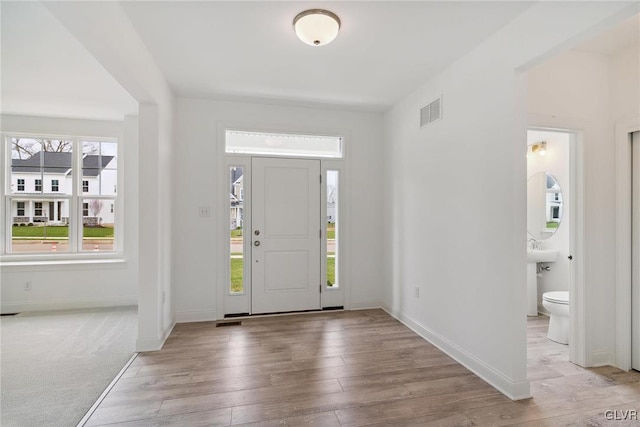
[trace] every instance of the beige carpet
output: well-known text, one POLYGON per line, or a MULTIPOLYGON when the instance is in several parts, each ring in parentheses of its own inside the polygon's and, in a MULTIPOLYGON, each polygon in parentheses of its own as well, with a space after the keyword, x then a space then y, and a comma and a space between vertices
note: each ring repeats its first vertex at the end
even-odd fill
POLYGON ((29 313, 0 317, 1 348, 0 353, 0 423, 3 427, 58 426, 75 426, 134 353, 137 334, 137 307, 114 307, 29 313))

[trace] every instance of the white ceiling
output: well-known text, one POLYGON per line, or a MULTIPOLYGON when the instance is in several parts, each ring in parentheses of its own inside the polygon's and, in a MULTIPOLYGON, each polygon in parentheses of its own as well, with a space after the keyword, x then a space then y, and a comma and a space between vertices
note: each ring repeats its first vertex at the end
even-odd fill
POLYGON ((161 1, 157 2, 124 2, 124 9, 176 93, 188 96, 262 98, 305 103, 323 103, 372 110, 383 110, 428 80, 444 67, 474 47, 530 5, 522 2, 325 2, 216 2, 161 1), (329 45, 318 47, 309 46, 296 39, 291 20, 302 10, 319 7, 331 10, 341 18, 342 26, 337 39, 329 45))
MULTIPOLYGON (((249 99, 301 104, 324 104, 354 109, 382 111, 428 80, 453 61, 472 49, 532 4, 521 2, 455 2, 433 1, 407 2, 344 1, 336 2, 308 2, 133 1, 120 3, 175 92, 180 95, 224 99, 249 99), (302 9, 323 7, 339 14, 343 27, 334 43, 318 48, 305 45, 296 38, 292 26, 292 18, 302 9)), ((121 119, 124 114, 136 114, 137 103, 60 23, 38 2, 10 2, 1 0, 2 113, 109 119, 121 119)), ((590 51, 611 52, 638 36, 638 17, 626 22, 610 36, 606 34, 582 47, 590 51)))
POLYGON ((123 114, 137 114, 138 104, 77 40, 59 23, 40 2, 13 2, 1 1, 1 101, 2 113, 62 117, 122 120, 123 114))
POLYGON ((610 30, 598 35, 592 39, 587 41, 576 48, 578 50, 605 55, 612 55, 624 49, 635 47, 640 50, 640 13, 624 21, 610 30))

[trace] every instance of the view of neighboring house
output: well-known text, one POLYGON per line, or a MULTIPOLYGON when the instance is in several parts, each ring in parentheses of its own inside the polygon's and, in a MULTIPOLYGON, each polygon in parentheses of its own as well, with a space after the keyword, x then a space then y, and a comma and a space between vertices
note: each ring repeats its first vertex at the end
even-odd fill
MULTIPOLYGON (((243 177, 243 169, 240 167, 230 167, 230 180, 231 184, 230 193, 230 229, 242 228, 243 220, 243 204, 244 198, 243 177)), ((333 225, 336 221, 336 212, 337 188, 334 182, 328 185, 327 192, 327 222, 333 225)))
POLYGON ((242 228, 243 222, 243 202, 244 198, 243 177, 243 169, 240 167, 233 167, 229 170, 231 174, 230 179, 231 183, 230 194, 230 228, 233 229, 242 228))
MULTIPOLYGON (((69 220, 70 199, 68 196, 72 195, 72 152, 58 152, 40 151, 25 159, 12 159, 11 192, 19 197, 12 198, 11 213, 13 224, 30 223, 39 223, 68 224, 69 220), (24 201, 20 199, 19 195, 25 195, 24 201), (44 196, 40 200, 36 196, 44 196)), ((114 224, 114 211, 113 202, 108 200, 101 201, 90 199, 91 195, 116 196, 116 173, 104 173, 107 168, 115 169, 115 156, 86 154, 82 160, 82 192, 89 198, 83 199, 82 206, 83 223, 89 225, 114 224)))

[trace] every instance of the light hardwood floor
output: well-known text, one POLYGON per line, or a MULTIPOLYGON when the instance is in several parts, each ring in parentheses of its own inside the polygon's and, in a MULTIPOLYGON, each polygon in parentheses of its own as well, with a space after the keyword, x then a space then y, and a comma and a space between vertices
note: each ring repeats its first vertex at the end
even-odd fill
POLYGON ((640 410, 640 372, 624 372, 614 368, 581 369, 568 362, 567 348, 546 340, 546 319, 541 316, 529 321, 529 370, 534 398, 514 403, 380 309, 243 319, 241 326, 216 327, 214 322, 178 324, 161 351, 139 355, 87 422, 88 426, 109 424, 132 426, 173 425, 177 426, 278 425, 358 426, 362 425, 433 426, 575 426, 635 425, 639 422, 606 421, 604 410, 640 410))

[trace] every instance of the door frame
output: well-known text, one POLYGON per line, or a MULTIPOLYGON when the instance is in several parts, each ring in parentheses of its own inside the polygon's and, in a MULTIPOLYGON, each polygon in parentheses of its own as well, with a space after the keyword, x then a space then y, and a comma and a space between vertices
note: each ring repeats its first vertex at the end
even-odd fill
POLYGON ((570 311, 569 346, 569 361, 581 366, 588 366, 586 332, 587 334, 585 289, 584 236, 584 142, 583 131, 584 127, 577 123, 575 127, 567 128, 545 124, 545 120, 530 120, 531 124, 527 126, 527 130, 533 130, 568 133, 570 137, 570 191, 571 197, 569 202, 570 208, 570 251, 574 261, 570 263, 569 280, 569 293, 571 297, 570 311))
POLYGON ((615 207, 616 229, 616 277, 615 281, 616 293, 616 327, 615 366, 626 371, 631 369, 632 359, 632 309, 631 305, 632 291, 631 281, 632 259, 631 247, 632 219, 631 215, 632 201, 632 165, 631 161, 632 149, 632 133, 640 131, 640 120, 635 118, 615 123, 615 166, 616 202, 615 207))
MULTIPOLYGON (((216 177, 218 183, 214 206, 219 207, 211 213, 216 217, 216 243, 212 254, 218 267, 215 277, 215 320, 224 319, 226 313, 251 314, 251 269, 245 262, 243 266, 243 276, 245 280, 245 293, 233 294, 229 291, 230 269, 230 249, 228 241, 230 218, 228 180, 229 176, 229 168, 234 166, 243 167, 244 182, 243 229, 252 229, 251 210, 251 157, 291 158, 320 160, 320 167, 323 178, 321 189, 321 207, 326 210, 326 170, 337 170, 339 175, 338 212, 339 220, 337 233, 340 237, 338 244, 339 267, 338 275, 340 282, 338 290, 323 288, 321 296, 321 307, 341 305, 346 309, 351 309, 350 265, 349 258, 349 227, 350 221, 349 210, 344 206, 349 198, 349 132, 344 130, 326 129, 301 129, 288 126, 263 127, 259 128, 233 123, 219 123, 218 128, 217 152, 218 156, 216 177), (336 158, 285 156, 234 154, 225 152, 225 134, 227 129, 272 133, 314 135, 330 135, 341 136, 343 140, 343 158, 336 158), (335 304, 335 300, 342 300, 343 304, 335 304)), ((323 221, 323 242, 320 259, 326 259, 326 221, 323 221)), ((250 239, 244 239, 243 244, 245 254, 251 250, 250 239)), ((326 266, 321 271, 321 280, 326 284, 326 266)))

